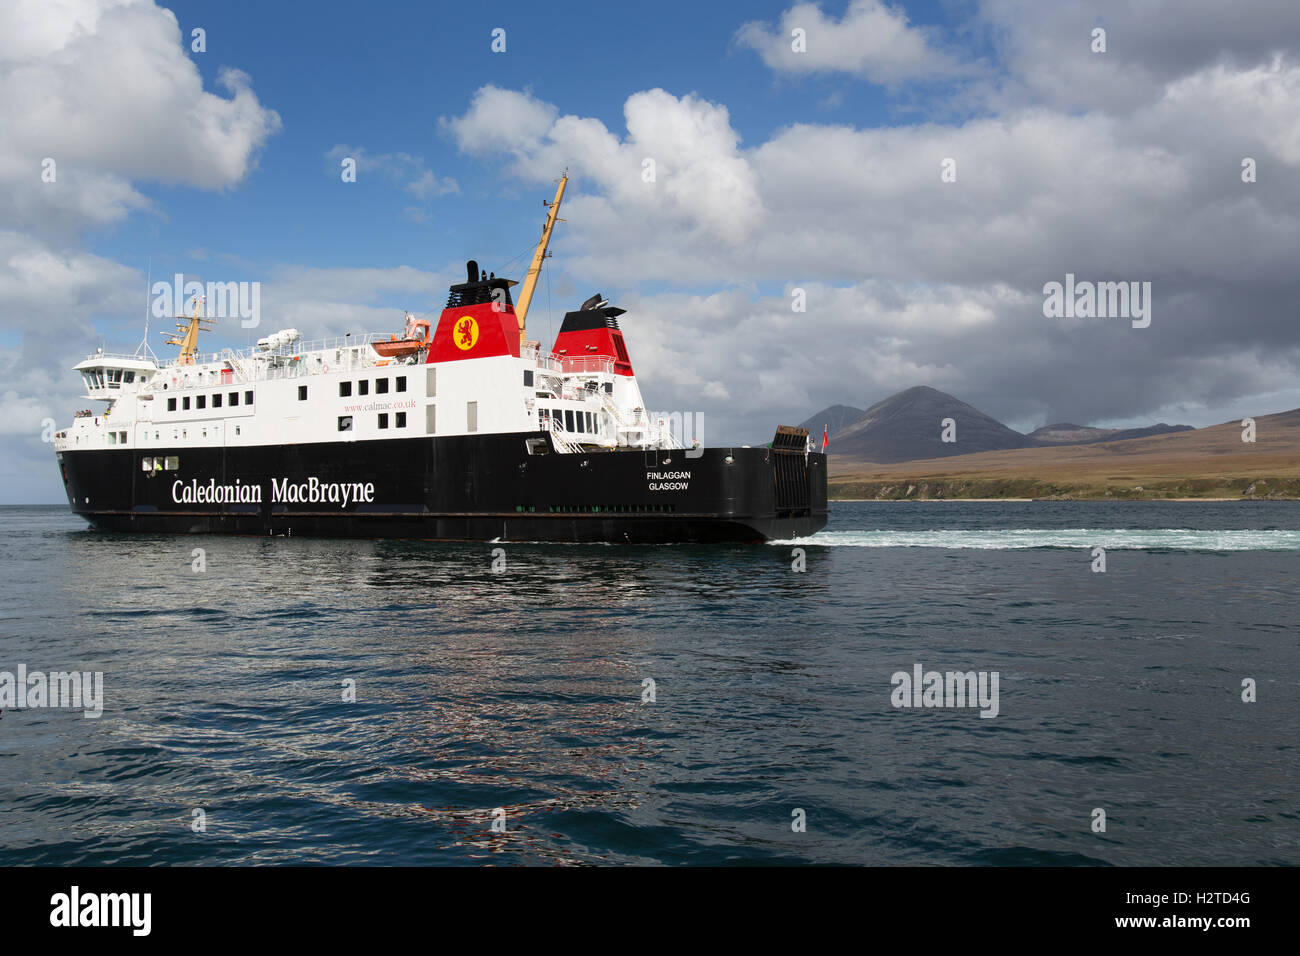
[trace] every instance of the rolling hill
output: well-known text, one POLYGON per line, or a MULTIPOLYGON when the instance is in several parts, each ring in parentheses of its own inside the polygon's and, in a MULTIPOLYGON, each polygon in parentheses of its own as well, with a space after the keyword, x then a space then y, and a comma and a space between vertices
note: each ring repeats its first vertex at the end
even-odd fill
POLYGON ((1182 431, 1193 430, 1192 426, 1159 424, 1140 428, 1122 429, 1112 429, 1080 426, 1067 423, 1042 426, 1029 433, 1028 437, 1042 444, 1085 444, 1106 441, 1123 440, 1182 431))

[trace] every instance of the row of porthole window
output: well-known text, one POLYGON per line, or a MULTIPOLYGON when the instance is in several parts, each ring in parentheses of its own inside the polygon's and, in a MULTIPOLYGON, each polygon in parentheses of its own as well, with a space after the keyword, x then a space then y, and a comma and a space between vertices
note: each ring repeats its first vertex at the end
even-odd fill
MULTIPOLYGON (((353 430, 354 416, 338 416, 338 431, 345 432, 353 430)), ((393 416, 393 427, 399 429, 405 428, 407 424, 407 412, 395 412, 393 416)), ((390 413, 378 413, 377 422, 379 429, 389 429, 390 413)))
MULTIPOLYGON (((240 405, 240 394, 237 390, 224 395, 219 392, 208 395, 193 396, 194 408, 201 411, 208 407, 208 399, 211 398, 211 407, 214 409, 223 408, 223 397, 230 408, 240 405)), ((181 404, 179 410, 186 411, 191 410, 191 396, 186 396, 179 398, 170 396, 167 400, 167 412, 174 412, 178 410, 178 400, 181 404)), ((248 390, 243 393, 243 404, 250 407, 253 403, 253 390, 248 390)))
MULTIPOLYGON (((172 440, 188 440, 188 428, 172 428, 172 440)), ((209 436, 209 431, 207 427, 201 427, 200 437, 206 440, 209 436)), ((141 441, 149 442, 149 433, 146 428, 141 435, 141 441)), ((237 436, 241 435, 241 425, 235 424, 233 433, 237 436)), ((160 431, 153 431, 153 441, 161 441, 160 431)), ((214 438, 219 436, 219 427, 214 425, 212 433, 214 438)))

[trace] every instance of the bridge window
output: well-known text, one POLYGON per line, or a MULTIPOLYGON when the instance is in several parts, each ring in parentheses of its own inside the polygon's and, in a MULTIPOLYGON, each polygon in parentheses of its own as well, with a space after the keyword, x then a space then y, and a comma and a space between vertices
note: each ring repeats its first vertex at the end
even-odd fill
POLYGON ((229 406, 234 407, 239 405, 239 392, 232 392, 228 394, 229 406))
POLYGON ((200 395, 196 397, 196 409, 205 409, 206 405, 206 396, 200 395))
POLYGON ((124 374, 124 381, 126 384, 130 384, 134 382, 135 372, 130 370, 126 370, 124 374))
POLYGON ((172 397, 167 400, 167 411, 172 412, 176 411, 177 405, 177 398, 172 397))
POLYGON ((182 409, 187 411, 190 410, 191 404, 191 398, 187 396, 182 399, 182 409))
POLYGON ((223 396, 221 393, 215 393, 212 397, 212 404, 213 408, 222 408, 223 396))

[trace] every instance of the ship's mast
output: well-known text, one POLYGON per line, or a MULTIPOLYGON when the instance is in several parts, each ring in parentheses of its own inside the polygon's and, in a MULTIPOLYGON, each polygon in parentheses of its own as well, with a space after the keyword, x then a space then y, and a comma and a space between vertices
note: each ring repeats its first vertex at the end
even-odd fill
POLYGON ((135 353, 138 357, 151 359, 157 366, 159 360, 148 343, 148 337, 150 321, 150 292, 152 288, 151 273, 151 256, 148 262, 144 317, 144 336, 135 353))
POLYGON ((195 297, 193 313, 184 324, 181 320, 187 318, 183 315, 178 317, 176 333, 162 333, 170 335, 165 344, 180 346, 179 365, 194 365, 194 357, 197 352, 198 331, 210 331, 214 326, 213 321, 201 316, 199 312, 200 298, 195 297), (177 338, 177 334, 183 334, 183 338, 177 338))
POLYGON ((526 337, 526 317, 547 251, 551 234, 558 219, 558 214, 567 184, 567 168, 559 181, 557 190, 553 203, 544 203, 549 209, 547 219, 526 278, 523 283, 515 308, 520 332, 520 348, 524 348, 526 337))

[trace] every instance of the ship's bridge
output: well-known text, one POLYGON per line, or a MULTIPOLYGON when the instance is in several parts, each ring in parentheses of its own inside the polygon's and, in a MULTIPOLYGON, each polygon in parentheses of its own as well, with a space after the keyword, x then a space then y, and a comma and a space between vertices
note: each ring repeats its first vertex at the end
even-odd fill
POLYGON ((136 356, 110 355, 101 353, 90 357, 75 366, 74 370, 81 373, 87 389, 87 397, 94 400, 115 401, 123 391, 136 391, 151 379, 157 371, 157 366, 153 361, 136 356))

